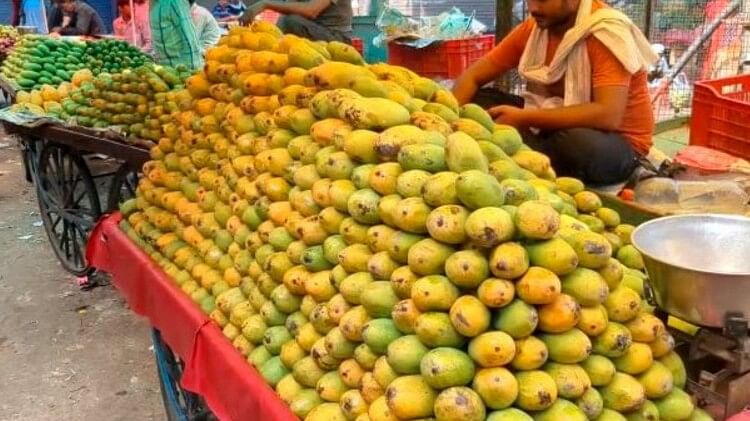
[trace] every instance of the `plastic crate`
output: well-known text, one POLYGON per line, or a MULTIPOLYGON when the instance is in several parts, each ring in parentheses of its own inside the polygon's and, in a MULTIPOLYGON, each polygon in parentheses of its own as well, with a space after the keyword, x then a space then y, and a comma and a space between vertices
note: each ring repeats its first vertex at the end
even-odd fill
POLYGON ((423 48, 415 48, 392 42, 388 43, 388 63, 405 67, 424 77, 437 78, 455 79, 473 63, 491 50, 494 45, 494 35, 483 35, 472 38, 449 40, 423 48))
POLYGON ((277 12, 270 10, 266 9, 258 15, 258 19, 270 22, 276 24, 281 15, 277 12))
POLYGON ((740 158, 750 159, 750 74, 716 80, 695 82, 690 129, 690 144, 708 147, 725 152, 740 158))
POLYGON ((361 38, 353 37, 352 40, 352 45, 362 56, 364 49, 363 41, 361 38))

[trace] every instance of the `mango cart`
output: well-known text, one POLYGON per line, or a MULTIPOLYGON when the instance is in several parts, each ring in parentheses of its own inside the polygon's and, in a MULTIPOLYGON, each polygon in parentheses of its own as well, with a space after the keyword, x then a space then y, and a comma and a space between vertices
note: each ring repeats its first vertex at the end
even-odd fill
POLYGON ((17 136, 20 140, 27 180, 35 185, 42 220, 51 245, 63 268, 76 275, 84 275, 90 270, 85 258, 85 247, 89 233, 101 215, 115 209, 120 201, 134 196, 138 170, 149 157, 149 142, 138 140, 126 143, 124 139, 77 127, 69 127, 54 123, 46 123, 39 125, 25 125, 3 121, 5 133, 17 136), (114 158, 114 165, 110 162, 105 164, 92 158, 94 153, 114 158))

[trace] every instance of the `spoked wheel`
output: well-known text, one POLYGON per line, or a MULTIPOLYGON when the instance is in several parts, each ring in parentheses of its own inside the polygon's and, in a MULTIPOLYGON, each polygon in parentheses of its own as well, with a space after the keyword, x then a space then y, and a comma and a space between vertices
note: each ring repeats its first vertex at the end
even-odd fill
POLYGON ((216 417, 206 408, 202 399, 197 395, 185 390, 180 387, 180 381, 183 370, 183 364, 174 354, 164 342, 158 330, 152 328, 152 340, 156 362, 156 367, 160 382, 160 388, 168 421, 215 421, 216 417))
POLYGON ((109 192, 107 198, 107 211, 112 211, 117 209, 120 203, 127 200, 135 197, 138 180, 138 172, 133 167, 126 163, 123 163, 118 169, 114 175, 111 182, 109 192))
POLYGON ((43 223, 54 252, 65 269, 74 274, 80 276, 89 272, 85 257, 85 247, 89 233, 101 214, 99 200, 95 185, 85 161, 76 153, 63 146, 51 143, 47 143, 42 150, 38 166, 37 193, 43 223))

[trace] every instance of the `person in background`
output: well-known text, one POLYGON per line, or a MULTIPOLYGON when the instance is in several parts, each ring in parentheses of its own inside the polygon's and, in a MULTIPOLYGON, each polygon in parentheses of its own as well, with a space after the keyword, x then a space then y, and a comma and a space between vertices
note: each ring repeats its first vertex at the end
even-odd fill
POLYGON ((150 11, 150 20, 152 39, 152 47, 158 63, 175 67, 182 64, 192 71, 202 68, 203 64, 200 45, 192 19, 188 0, 151 0, 150 11))
POLYGON ((591 185, 609 185, 626 181, 637 166, 639 157, 647 155, 652 144, 654 120, 647 83, 647 70, 657 58, 641 31, 623 14, 611 8, 602 0, 527 0, 530 17, 506 36, 493 50, 469 67, 455 82, 453 92, 460 103, 474 102, 486 107, 497 123, 509 125, 520 130, 528 147, 548 155, 558 175, 576 177, 591 185), (480 87, 500 77, 514 67, 528 83, 522 98, 495 91, 495 97, 488 100, 488 92, 480 87))
POLYGON ((118 0, 117 5, 119 17, 114 20, 113 25, 113 31, 115 35, 137 47, 144 51, 149 51, 151 47, 150 32, 148 28, 144 28, 143 22, 135 21, 131 8, 131 0, 118 0))
POLYGON ((50 32, 61 35, 76 36, 86 36, 99 35, 106 32, 103 22, 99 14, 89 5, 78 0, 56 0, 57 5, 62 13, 55 13, 49 26, 51 27, 50 32))
POLYGON ((234 20, 238 20, 238 16, 233 13, 228 0, 218 0, 217 4, 214 7, 211 12, 214 18, 219 22, 229 22, 234 20))
POLYGON ((283 15, 276 24, 284 33, 288 33, 316 41, 338 41, 351 43, 352 35, 352 19, 353 13, 351 0, 310 0, 298 2, 289 2, 273 0, 260 0, 247 8, 240 20, 244 25, 251 22, 258 14, 267 9, 272 10, 283 15))
POLYGON ((193 23, 194 23, 196 35, 200 45, 201 55, 205 54, 205 51, 217 44, 223 32, 214 16, 205 8, 195 3, 195 0, 188 0, 191 4, 191 14, 193 23))
POLYGON ((12 26, 19 26, 20 24, 21 12, 21 0, 12 0, 11 20, 10 21, 12 26))
POLYGON ((47 34, 49 31, 47 23, 46 8, 44 0, 21 0, 19 12, 19 26, 29 26, 37 28, 37 33, 42 34, 47 34))
POLYGON ((245 12, 247 8, 243 0, 230 0, 229 4, 228 5, 229 8, 231 13, 239 18, 245 12))
POLYGON ((134 18, 137 25, 139 24, 144 30, 144 37, 148 39, 150 43, 152 38, 151 33, 149 14, 149 0, 133 0, 133 7, 132 14, 134 18))

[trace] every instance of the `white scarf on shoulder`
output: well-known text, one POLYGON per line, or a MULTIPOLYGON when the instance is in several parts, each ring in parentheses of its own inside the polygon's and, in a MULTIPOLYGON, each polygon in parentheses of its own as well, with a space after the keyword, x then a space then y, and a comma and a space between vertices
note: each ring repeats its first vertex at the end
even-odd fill
POLYGON ((590 35, 594 36, 606 46, 631 74, 647 68, 658 59, 647 39, 626 15, 611 8, 603 8, 591 13, 592 0, 580 0, 575 26, 566 32, 549 65, 545 65, 548 40, 548 30, 539 28, 535 25, 521 57, 518 68, 520 75, 528 81, 546 85, 553 84, 565 76, 564 98, 554 97, 545 97, 529 92, 523 92, 527 108, 553 108, 590 102, 592 89, 591 82, 591 68, 585 40, 590 35))

